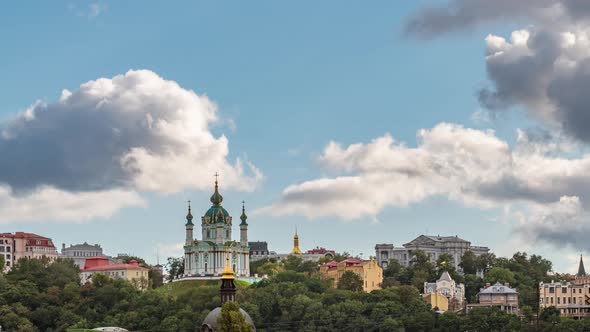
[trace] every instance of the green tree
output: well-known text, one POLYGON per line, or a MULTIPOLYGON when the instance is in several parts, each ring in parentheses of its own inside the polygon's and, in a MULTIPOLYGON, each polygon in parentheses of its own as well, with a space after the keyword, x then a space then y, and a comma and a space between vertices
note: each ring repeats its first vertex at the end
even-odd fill
POLYGON ((494 267, 488 271, 485 275, 484 279, 486 283, 490 283, 493 284, 497 282, 502 283, 508 283, 512 285, 515 283, 515 273, 510 270, 506 268, 498 267, 494 267))
POLYGON ((462 255, 461 259, 461 263, 459 263, 459 265, 465 274, 476 274, 478 270, 479 269, 477 256, 470 250, 468 250, 462 255))
POLYGON ((238 302, 227 302, 222 305, 221 312, 217 320, 217 325, 218 331, 223 332, 248 332, 253 331, 253 327, 245 320, 244 315, 240 312, 240 308, 238 302))
POLYGON ((345 271, 340 278, 336 288, 356 292, 362 291, 363 287, 363 281, 361 277, 357 274, 353 272, 349 271, 345 271))
POLYGON ((184 260, 181 256, 180 258, 168 257, 166 266, 168 271, 168 280, 171 281, 175 279, 176 279, 184 274, 184 260))
POLYGON ((388 263, 386 268, 384 269, 383 274, 384 277, 389 277, 397 279, 402 271, 403 267, 399 262, 398 260, 394 259, 390 259, 388 263))
POLYGON ((476 261, 476 270, 478 271, 482 271, 485 273, 494 266, 502 266, 502 263, 501 265, 502 260, 498 260, 494 254, 492 253, 486 253, 481 255, 477 256, 476 261))
POLYGON ((5 259, 4 255, 0 255, 0 273, 3 273, 4 272, 5 264, 5 259))

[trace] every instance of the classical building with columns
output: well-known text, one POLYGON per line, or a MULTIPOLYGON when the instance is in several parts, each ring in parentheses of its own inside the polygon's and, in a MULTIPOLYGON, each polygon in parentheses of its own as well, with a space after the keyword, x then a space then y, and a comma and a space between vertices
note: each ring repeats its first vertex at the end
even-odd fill
POLYGON ((185 255, 184 260, 185 276, 209 276, 221 276, 225 266, 226 258, 229 258, 232 269, 237 276, 250 276, 249 263, 250 257, 247 234, 248 225, 244 205, 242 207, 239 242, 232 239, 232 217, 222 205, 223 198, 218 189, 218 183, 216 178, 214 192, 210 199, 212 205, 201 218, 201 240, 195 239, 193 235, 193 218, 189 201, 188 213, 186 217, 186 238, 184 248, 185 255))

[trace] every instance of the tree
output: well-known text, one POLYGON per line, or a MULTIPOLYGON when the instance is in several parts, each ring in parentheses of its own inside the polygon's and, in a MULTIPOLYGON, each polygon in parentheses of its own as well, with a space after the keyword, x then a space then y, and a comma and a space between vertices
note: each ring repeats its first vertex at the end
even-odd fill
POLYGON ((384 269, 383 274, 384 277, 389 277, 397 279, 403 268, 403 267, 399 262, 398 260, 394 259, 390 259, 388 263, 386 268, 384 269))
POLYGON ((0 255, 0 273, 3 273, 4 272, 5 264, 5 260, 4 255, 0 255))
POLYGON ((174 279, 176 279, 184 274, 184 260, 181 256, 181 258, 168 257, 166 266, 168 271, 168 280, 171 281, 174 279))
POLYGON ((502 283, 506 283, 515 284, 515 274, 510 270, 505 268, 499 267, 494 267, 489 270, 486 274, 484 279, 486 283, 492 283, 492 284, 497 282, 502 283))
POLYGON ((444 253, 438 256, 436 263, 439 270, 444 270, 449 271, 449 269, 455 270, 454 260, 453 256, 447 253, 444 253))
POLYGON ((555 306, 551 306, 543 309, 539 317, 540 320, 551 324, 556 324, 559 322, 560 318, 560 311, 555 306))
POLYGON ((459 265, 465 274, 476 274, 478 270, 478 261, 477 257, 471 250, 467 250, 463 255, 461 258, 461 263, 459 263, 459 265))
POLYGON ((221 312, 217 320, 218 331, 223 332, 249 332, 253 331, 253 327, 245 320, 244 315, 240 311, 239 303, 231 301, 233 302, 227 302, 222 305, 221 312))
POLYGON ((357 274, 353 272, 349 271, 345 271, 340 278, 338 282, 337 287, 339 289, 347 290, 357 292, 363 290, 363 281, 361 277, 357 274))
POLYGON ((491 268, 494 266, 502 266, 501 263, 503 260, 499 262, 495 255, 492 253, 486 253, 476 257, 476 270, 478 271, 482 271, 485 273, 491 268))

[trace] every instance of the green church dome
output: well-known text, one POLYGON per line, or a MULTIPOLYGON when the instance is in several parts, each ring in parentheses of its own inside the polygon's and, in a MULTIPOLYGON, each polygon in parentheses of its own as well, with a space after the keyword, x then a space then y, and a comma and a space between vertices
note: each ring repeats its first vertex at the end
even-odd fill
POLYGON ((204 218, 209 220, 209 223, 224 223, 227 217, 230 217, 228 211, 224 209, 221 205, 223 199, 222 195, 218 192, 218 183, 216 179, 215 184, 215 190, 213 194, 210 199, 213 205, 207 211, 204 216, 204 218))
POLYGON ((218 205, 215 205, 210 208, 207 211, 204 216, 209 217, 212 222, 217 223, 222 223, 224 222, 226 217, 230 216, 227 210, 225 210, 222 206, 218 205))

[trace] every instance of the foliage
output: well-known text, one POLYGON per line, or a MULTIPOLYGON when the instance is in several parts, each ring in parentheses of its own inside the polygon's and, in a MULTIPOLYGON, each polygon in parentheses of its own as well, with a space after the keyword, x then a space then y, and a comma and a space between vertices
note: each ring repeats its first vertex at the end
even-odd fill
MULTIPOLYGON (((536 304, 533 298, 537 281, 556 277, 546 275, 551 269, 551 263, 539 256, 516 253, 512 258, 504 259, 489 255, 484 266, 476 262, 474 266, 462 265, 464 271, 486 271, 486 281, 512 282, 524 296, 521 300, 521 318, 493 308, 476 308, 463 316, 449 312, 438 314, 418 295, 423 287, 417 280, 435 280, 443 269, 443 265, 431 262, 427 255, 418 252, 410 267, 403 267, 393 260, 384 272, 387 288, 364 293, 357 276, 344 278, 354 279, 353 286, 333 288, 305 267, 305 262, 294 259, 288 260, 286 264, 269 261, 262 264, 280 264, 281 268, 272 277, 251 285, 236 280, 238 288, 236 299, 254 320, 257 330, 266 331, 447 331, 590 331, 590 319, 576 320, 560 316, 556 308, 546 308, 540 314, 540 320, 536 321, 536 304)), ((91 283, 79 285, 79 269, 69 260, 23 259, 8 273, 0 275, 0 325, 7 331, 64 331, 70 329, 88 329, 100 326, 120 326, 130 330, 153 331, 196 331, 208 313, 220 303, 218 281, 181 281, 165 284, 160 288, 140 291, 123 279, 110 279, 103 275, 96 275, 91 283)), ((469 302, 484 284, 484 279, 467 272, 464 276, 469 302)), ((234 326, 241 316, 232 315, 236 308, 226 308, 227 320, 234 326)))
POLYGON ((363 281, 361 277, 357 274, 353 272, 349 271, 345 271, 340 278, 337 285, 337 289, 347 290, 355 292, 362 291, 363 289, 363 281))
POLYGON ((181 256, 180 258, 168 257, 166 266, 168 273, 168 280, 171 281, 178 278, 184 274, 184 260, 181 256))
POLYGON ((240 307, 238 303, 234 302, 227 302, 222 305, 221 312, 217 320, 217 330, 221 332, 248 332, 253 331, 253 327, 247 322, 244 317, 240 311, 240 307))

